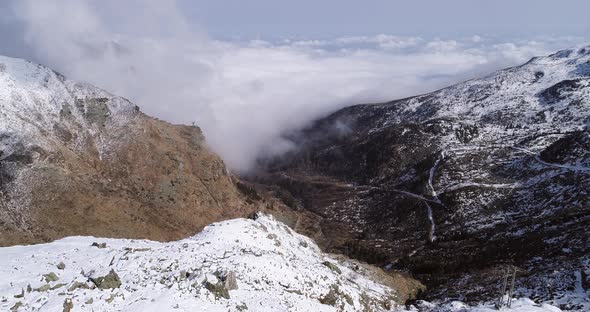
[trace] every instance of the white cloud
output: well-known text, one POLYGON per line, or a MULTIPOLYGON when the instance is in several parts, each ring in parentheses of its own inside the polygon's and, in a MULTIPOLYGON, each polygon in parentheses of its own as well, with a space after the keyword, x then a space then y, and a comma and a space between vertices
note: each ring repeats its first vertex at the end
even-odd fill
POLYGON ((148 113, 172 122, 183 123, 197 122, 203 129, 212 148, 219 153, 233 169, 242 170, 250 169, 261 154, 277 154, 294 147, 280 135, 285 131, 302 126, 314 119, 346 105, 390 100, 422 93, 500 68, 518 64, 533 56, 575 44, 575 38, 546 42, 515 42, 503 43, 480 36, 450 40, 385 35, 339 38, 333 40, 269 41, 258 40, 244 43, 215 41, 190 28, 190 24, 171 1, 130 2, 112 1, 95 2, 71 0, 51 1, 53 2, 23 1, 16 3, 15 15, 27 28, 27 41, 39 60, 74 79, 88 81, 132 100, 148 113))

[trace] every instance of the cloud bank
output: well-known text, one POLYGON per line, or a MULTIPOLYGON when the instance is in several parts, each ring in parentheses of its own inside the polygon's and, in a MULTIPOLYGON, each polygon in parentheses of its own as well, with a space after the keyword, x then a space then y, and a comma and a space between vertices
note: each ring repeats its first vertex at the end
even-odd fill
POLYGON ((385 101, 426 92, 498 69, 519 64, 531 58, 579 43, 579 38, 542 39, 535 41, 506 41, 478 36, 449 39, 384 35, 322 39, 299 40, 226 42, 208 38, 205 32, 194 28, 193 23, 185 18, 174 1, 80 1, 76 0, 42 1, 27 0, 10 2, 11 13, 0 16, 6 26, 23 30, 1 38, 0 46, 23 46, 21 50, 12 53, 31 58, 57 70, 74 80, 87 81, 131 100, 149 114, 174 123, 197 123, 203 130, 212 149, 219 153, 231 169, 244 172, 253 168, 260 157, 279 154, 295 147, 281 136, 284 132, 304 126, 313 120, 347 105, 385 101))

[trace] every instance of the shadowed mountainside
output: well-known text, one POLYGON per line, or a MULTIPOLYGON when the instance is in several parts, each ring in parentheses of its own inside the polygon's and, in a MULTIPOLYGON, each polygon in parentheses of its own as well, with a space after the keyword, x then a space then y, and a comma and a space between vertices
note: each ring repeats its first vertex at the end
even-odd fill
POLYGON ((568 307, 569 301, 560 294, 565 290, 583 288, 582 294, 590 288, 588 251, 590 247, 587 231, 590 226, 590 130, 590 47, 560 51, 550 56, 534 58, 524 65, 499 71, 481 79, 470 80, 432 93, 382 104, 360 105, 345 108, 317 121, 306 129, 287 135, 302 148, 284 157, 265 161, 265 172, 249 178, 271 190, 295 211, 309 211, 319 215, 325 246, 371 262, 411 272, 428 285, 427 299, 483 300, 495 296, 504 266, 512 263, 526 271, 517 281, 519 292, 568 307))

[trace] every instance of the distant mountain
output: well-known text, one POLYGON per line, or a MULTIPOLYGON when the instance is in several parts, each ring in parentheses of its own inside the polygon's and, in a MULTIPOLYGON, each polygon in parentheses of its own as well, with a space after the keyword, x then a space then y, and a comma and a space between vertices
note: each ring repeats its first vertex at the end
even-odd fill
POLYGON ((315 122, 309 128, 287 135, 302 147, 283 158, 266 161, 267 172, 250 179, 273 191, 296 211, 309 211, 322 217, 317 222, 322 234, 318 241, 327 248, 394 269, 410 271, 430 288, 423 296, 428 299, 483 300, 496 296, 506 265, 516 265, 524 271, 517 278, 518 293, 573 309, 590 309, 590 240, 588 232, 590 226, 590 46, 562 51, 549 56, 534 58, 520 66, 499 71, 483 78, 471 80, 427 94, 381 104, 359 105, 343 109, 315 122))
POLYGON ((71 81, 48 68, 18 59, 0 57, 0 245, 6 245, 48 241, 70 235, 91 235, 107 237, 146 238, 160 240, 180 239, 192 235, 211 222, 234 217, 245 216, 261 207, 240 192, 221 159, 209 151, 199 127, 174 125, 146 116, 133 103, 88 84, 71 81))

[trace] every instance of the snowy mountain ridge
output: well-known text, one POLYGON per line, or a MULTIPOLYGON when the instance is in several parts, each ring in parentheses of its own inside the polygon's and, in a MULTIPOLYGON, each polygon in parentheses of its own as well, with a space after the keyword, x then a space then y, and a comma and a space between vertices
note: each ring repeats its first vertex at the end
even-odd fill
MULTIPOLYGON (((589 84, 590 66, 590 45, 561 51, 545 57, 535 57, 523 65, 498 71, 485 77, 466 81, 428 94, 382 104, 370 105, 359 105, 344 109, 332 115, 361 113, 363 110, 372 111, 389 108, 387 112, 370 124, 364 125, 371 128, 370 132, 376 132, 389 125, 443 119, 477 122, 484 121, 488 127, 474 139, 495 139, 508 128, 515 131, 519 126, 529 130, 532 126, 547 132, 546 125, 566 131, 584 129, 590 118, 583 103, 571 104, 571 100, 580 101, 590 96, 589 84)), ((448 143, 457 142, 455 138, 449 137, 448 143)))
MULTIPOLYGON (((58 135, 60 130, 56 128, 56 122, 60 120, 61 126, 69 130, 89 129, 91 134, 99 134, 97 127, 106 126, 97 122, 101 120, 106 121, 105 115, 109 115, 109 127, 120 127, 129 122, 130 117, 137 113, 137 107, 124 98, 118 97, 89 84, 72 81, 46 67, 23 60, 4 56, 0 56, 0 109, 0 132, 5 136, 17 135, 25 136, 36 144, 43 146, 50 144, 49 140, 42 140, 51 134, 58 135), (82 105, 83 99, 100 99, 96 105, 82 105), (86 118, 93 115, 98 119, 86 118)), ((8 144, 1 149, 6 152, 4 158, 11 154, 8 144)), ((73 145, 84 145, 81 140, 73 145)), ((84 138, 80 135, 79 140, 84 138)))
POLYGON ((195 236, 177 242, 163 243, 142 240, 102 239, 91 237, 70 237, 47 244, 0 248, 1 306, 7 310, 21 302, 19 311, 59 311, 67 298, 72 300, 75 311, 161 311, 168 310, 191 311, 195 309, 206 311, 362 311, 385 311, 396 305, 397 294, 395 290, 372 281, 368 270, 356 262, 339 260, 321 252, 312 240, 298 234, 270 217, 262 215, 255 220, 237 219, 212 224, 195 236), (96 281, 96 277, 108 275, 111 271, 117 274, 121 286, 102 289, 96 281), (45 277, 51 273, 51 279, 45 277))
POLYGON ((138 107, 125 99, 88 84, 69 80, 49 68, 20 59, 0 56, 0 233, 0 246, 37 242, 45 242, 71 235, 86 235, 164 240, 175 240, 192 235, 209 223, 229 218, 243 217, 263 208, 261 203, 252 200, 247 203, 245 197, 237 188, 221 159, 209 150, 200 129, 195 126, 173 125, 143 114, 138 107))
MULTIPOLYGON (((142 240, 102 239, 91 237, 71 237, 46 244, 0 248, 0 306, 3 310, 20 311, 252 311, 407 311, 493 311, 490 304, 472 308, 458 301, 442 307, 423 302, 417 307, 406 307, 397 303, 399 299, 397 291, 376 281, 376 271, 359 262, 322 253, 313 241, 294 232, 286 226, 265 215, 259 215, 256 220, 236 219, 212 224, 195 236, 177 242, 163 243, 142 240)), ((561 310, 547 305, 538 305, 529 300, 520 299, 514 302, 515 311, 552 312, 561 310)))

